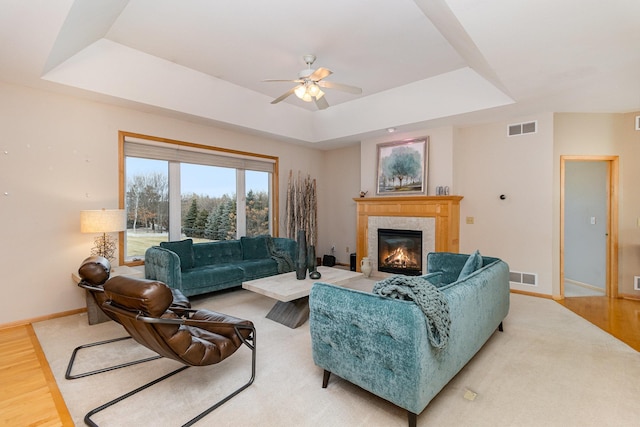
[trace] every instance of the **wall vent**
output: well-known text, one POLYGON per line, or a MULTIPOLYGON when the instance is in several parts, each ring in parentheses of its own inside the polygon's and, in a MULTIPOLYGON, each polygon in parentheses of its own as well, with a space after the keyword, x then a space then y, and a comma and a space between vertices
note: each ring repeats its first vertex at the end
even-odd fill
POLYGON ((636 116, 635 119, 635 130, 636 130, 640 131, 640 116, 636 116))
POLYGON ((636 290, 640 291, 640 276, 634 276, 634 290, 636 290))
POLYGON ((513 124, 508 125, 507 131, 507 135, 511 137, 512 136, 516 136, 526 134, 537 133, 537 121, 533 121, 529 122, 513 124))
POLYGON ((509 281, 512 283, 531 286, 537 286, 537 274, 533 273, 529 273, 521 272, 509 271, 509 281))

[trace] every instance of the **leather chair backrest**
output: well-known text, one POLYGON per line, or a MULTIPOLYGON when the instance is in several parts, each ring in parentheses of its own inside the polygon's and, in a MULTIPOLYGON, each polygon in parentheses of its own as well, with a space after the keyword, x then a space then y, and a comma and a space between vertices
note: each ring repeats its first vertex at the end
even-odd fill
POLYGON ((173 299, 171 289, 165 284, 159 281, 135 278, 123 276, 115 276, 105 286, 105 292, 108 300, 112 301, 117 306, 152 317, 158 317, 162 316, 172 303, 173 299))

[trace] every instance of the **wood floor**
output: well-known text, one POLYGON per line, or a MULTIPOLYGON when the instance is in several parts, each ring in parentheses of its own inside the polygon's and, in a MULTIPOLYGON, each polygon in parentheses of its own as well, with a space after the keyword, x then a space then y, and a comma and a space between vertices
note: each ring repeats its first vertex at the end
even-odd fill
MULTIPOLYGON (((55 380, 31 325, 0 329, 0 406, 0 426, 74 426, 71 417, 56 384, 55 380)), ((561 304, 626 343, 635 350, 640 351, 640 301, 635 301, 619 299, 611 300, 605 297, 575 297, 557 301, 561 304)))
POLYGON ((624 342, 635 350, 640 352, 640 301, 625 299, 611 299, 605 296, 587 296, 585 297, 572 297, 557 301, 562 305, 624 342))
POLYGON ((31 325, 23 325, 0 330, 0 397, 0 425, 5 426, 73 426, 72 419, 61 395, 43 352, 31 325))

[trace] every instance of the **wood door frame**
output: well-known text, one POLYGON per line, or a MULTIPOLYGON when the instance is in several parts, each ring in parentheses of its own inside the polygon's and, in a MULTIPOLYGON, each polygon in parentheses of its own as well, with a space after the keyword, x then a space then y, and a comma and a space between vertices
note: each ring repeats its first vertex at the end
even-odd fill
POLYGON ((611 298, 618 298, 618 210, 619 160, 619 156, 573 155, 561 155, 560 160, 560 202, 560 296, 564 299, 564 244, 565 204, 565 170, 566 162, 571 161, 607 161, 607 230, 606 253, 606 295, 611 298))

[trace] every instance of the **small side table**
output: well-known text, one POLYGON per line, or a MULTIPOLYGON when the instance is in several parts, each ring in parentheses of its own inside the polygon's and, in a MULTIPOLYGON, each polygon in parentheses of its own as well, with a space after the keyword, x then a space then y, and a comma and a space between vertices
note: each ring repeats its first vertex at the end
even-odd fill
MULTIPOLYGON (((91 296, 90 292, 85 290, 85 298, 87 307, 88 321, 89 325, 92 325, 104 322, 110 320, 110 319, 95 302, 94 298, 91 296)), ((112 268, 110 276, 111 277, 122 275, 139 278, 144 278, 144 274, 143 270, 127 266, 119 266, 112 268)), ((76 271, 71 276, 76 286, 81 280, 76 271)))

